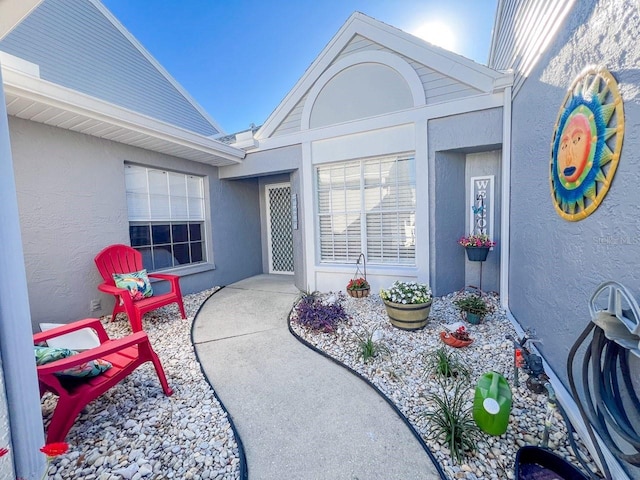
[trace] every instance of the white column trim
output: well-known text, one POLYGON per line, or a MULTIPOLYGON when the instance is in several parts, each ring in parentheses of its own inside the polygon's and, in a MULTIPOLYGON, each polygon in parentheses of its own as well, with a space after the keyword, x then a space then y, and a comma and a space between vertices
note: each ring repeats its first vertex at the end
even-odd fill
POLYGON ((508 310, 509 306, 509 270, 510 248, 510 199, 511 185, 510 181, 511 175, 511 112, 512 100, 511 95, 512 87, 506 87, 503 93, 504 98, 503 115, 502 148, 501 171, 501 220, 500 271, 500 298, 501 306, 508 310))
POLYGON ((17 477, 38 478, 43 474, 45 466, 44 456, 38 451, 44 444, 43 426, 39 391, 34 354, 30 310, 27 289, 27 284, 12 157, 11 153, 8 123, 1 68, 0 69, 0 246, 0 266, 0 348, 5 379, 9 415, 12 437, 12 451, 17 477))
POLYGON ((315 189, 313 184, 314 174, 314 168, 312 160, 312 150, 310 141, 301 144, 302 150, 302 160, 300 165, 303 201, 304 214, 303 218, 305 219, 304 232, 305 258, 305 283, 304 287, 306 290, 315 291, 317 283, 316 278, 316 241, 317 219, 315 212, 315 204, 314 197, 315 189))
POLYGON ((428 283, 432 287, 430 259, 430 240, 429 191, 429 170, 428 147, 428 121, 424 120, 414 124, 415 134, 415 158, 416 180, 416 266, 418 270, 424 273, 419 277, 419 281, 428 283))

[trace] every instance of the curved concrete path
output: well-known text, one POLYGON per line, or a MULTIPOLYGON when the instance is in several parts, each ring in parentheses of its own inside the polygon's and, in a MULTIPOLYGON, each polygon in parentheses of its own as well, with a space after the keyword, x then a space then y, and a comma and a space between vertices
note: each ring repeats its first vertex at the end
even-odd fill
POLYGON ((363 381, 345 369, 309 349, 294 338, 288 330, 287 318, 298 292, 288 276, 260 275, 239 282, 220 290, 203 305, 195 321, 193 332, 194 343, 205 373, 232 417, 244 446, 250 480, 302 479, 353 480, 380 480, 441 479, 432 462, 410 430, 381 396, 363 381))

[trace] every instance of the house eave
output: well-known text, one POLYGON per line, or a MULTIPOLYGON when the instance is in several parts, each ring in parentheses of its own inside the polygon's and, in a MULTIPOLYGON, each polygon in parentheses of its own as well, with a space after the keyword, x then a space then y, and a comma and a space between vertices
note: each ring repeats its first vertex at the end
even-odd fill
POLYGON ((246 154, 243 150, 230 146, 209 138, 67 88, 52 83, 3 65, 2 71, 8 115, 73 131, 161 153, 215 166, 231 165, 241 163, 246 154))

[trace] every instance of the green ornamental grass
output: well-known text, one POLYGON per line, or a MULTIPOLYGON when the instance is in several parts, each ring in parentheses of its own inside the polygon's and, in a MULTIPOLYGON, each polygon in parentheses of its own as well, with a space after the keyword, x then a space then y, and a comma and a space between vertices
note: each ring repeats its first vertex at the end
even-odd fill
POLYGON ((472 417, 472 404, 464 397, 470 386, 465 382, 458 381, 452 385, 442 384, 442 395, 432 394, 427 399, 435 404, 435 409, 424 414, 429 421, 428 439, 440 441, 446 445, 452 456, 458 463, 462 462, 464 456, 475 451, 480 437, 480 431, 472 417))
POLYGON ((380 354, 385 355, 390 354, 389 349, 382 342, 372 340, 376 330, 371 331, 365 330, 363 335, 356 334, 358 341, 359 356, 366 362, 380 354))
POLYGON ((427 353, 425 357, 426 368, 425 369, 425 374, 433 374, 446 379, 450 377, 456 377, 468 379, 471 373, 458 354, 445 346, 442 346, 437 349, 427 353))

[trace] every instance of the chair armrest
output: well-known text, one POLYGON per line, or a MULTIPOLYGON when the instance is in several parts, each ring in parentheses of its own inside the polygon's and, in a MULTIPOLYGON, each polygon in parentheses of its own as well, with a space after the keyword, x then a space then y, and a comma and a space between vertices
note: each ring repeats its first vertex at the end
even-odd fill
POLYGON ((102 344, 110 340, 104 328, 99 319, 95 318, 88 318, 83 320, 78 321, 42 332, 34 334, 33 339, 34 343, 39 343, 66 334, 86 328, 90 328, 95 331, 101 344, 102 344))
POLYGON ((113 285, 110 285, 106 283, 102 283, 97 287, 101 292, 114 295, 121 295, 128 292, 129 291, 125 288, 119 288, 113 285))
POLYGON ((180 277, 176 275, 167 274, 153 273, 149 273, 148 276, 150 278, 155 278, 167 281, 173 282, 177 280, 179 280, 180 277))
POLYGON ((140 331, 123 338, 109 341, 99 347, 94 348, 63 359, 58 360, 44 365, 37 366, 38 375, 49 375, 108 355, 112 353, 118 352, 126 348, 148 342, 148 338, 145 332, 140 331))

